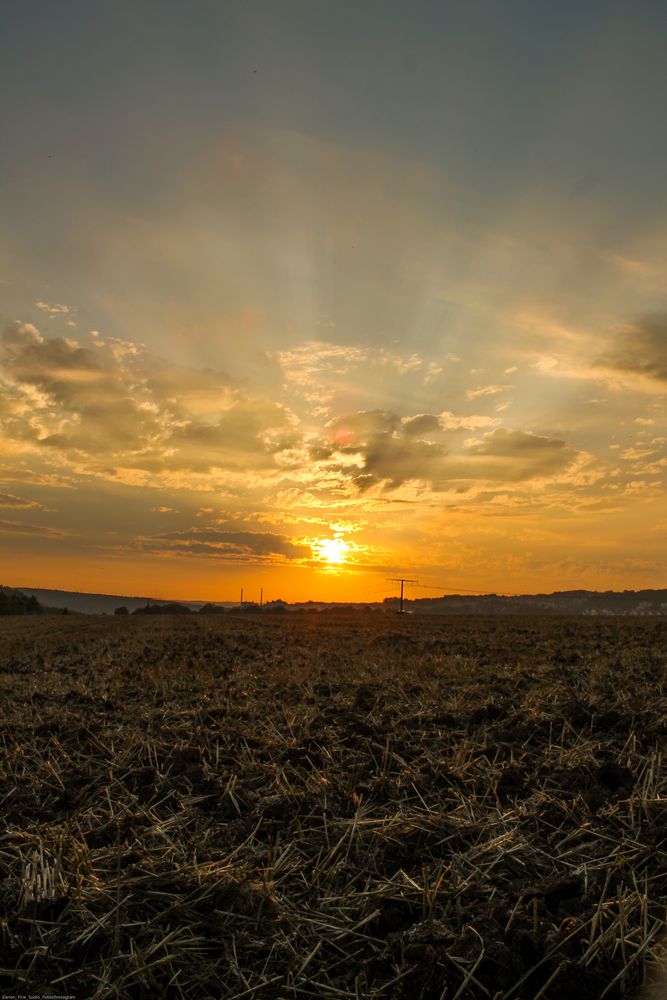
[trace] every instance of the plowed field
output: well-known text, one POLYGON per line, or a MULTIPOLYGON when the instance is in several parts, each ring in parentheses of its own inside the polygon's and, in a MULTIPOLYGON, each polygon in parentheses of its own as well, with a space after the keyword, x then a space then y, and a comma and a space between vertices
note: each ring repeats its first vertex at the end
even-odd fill
POLYGON ((667 895, 667 784, 661 753, 667 733, 667 622, 659 619, 465 619, 329 612, 178 617, 46 617, 0 619, 0 813, 0 992, 108 998, 345 998, 544 1000, 596 1000, 633 995, 661 953, 667 895))

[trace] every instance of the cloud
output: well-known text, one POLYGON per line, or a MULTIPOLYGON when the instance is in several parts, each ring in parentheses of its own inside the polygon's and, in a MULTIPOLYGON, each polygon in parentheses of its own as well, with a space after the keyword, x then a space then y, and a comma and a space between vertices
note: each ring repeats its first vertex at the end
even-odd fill
POLYGON ((500 422, 499 418, 495 418, 479 415, 457 416, 448 411, 443 411, 439 416, 439 422, 441 427, 445 430, 474 430, 489 427, 494 427, 500 422))
POLYGON ((264 532, 221 530, 214 528, 190 528, 180 531, 160 534, 137 539, 137 545, 144 550, 157 554, 177 556, 202 556, 232 561, 280 562, 304 559, 310 555, 310 546, 300 543, 280 534, 264 532))
POLYGON ((362 472, 354 478, 356 483, 362 490, 381 482, 386 482, 390 488, 397 488, 409 480, 430 481, 434 483, 443 459, 447 452, 443 445, 417 440, 398 439, 385 435, 376 435, 364 446, 362 472))
POLYGON ((511 483, 557 477, 574 468, 577 462, 589 458, 561 439, 547 437, 519 429, 498 428, 488 433, 481 440, 469 442, 466 450, 480 478, 511 483))
POLYGON ((627 449, 621 453, 621 458, 628 460, 635 461, 650 457, 657 453, 659 449, 652 447, 633 447, 627 449))
MULTIPOLYGON (((419 502, 424 507, 459 502, 467 504, 484 493, 525 491, 537 496, 547 484, 566 484, 566 491, 584 486, 601 473, 592 467, 590 457, 562 439, 533 433, 520 427, 503 428, 499 417, 438 408, 450 398, 460 399, 462 389, 444 383, 422 395, 424 370, 420 360, 371 349, 318 344, 315 353, 293 349, 287 369, 294 376, 286 386, 276 385, 276 367, 268 372, 273 389, 262 394, 223 371, 166 361, 139 344, 103 336, 45 337, 31 324, 14 323, 7 327, 0 341, 0 403, 4 451, 21 453, 12 462, 75 487, 93 476, 100 490, 116 492, 122 483, 133 489, 156 487, 163 492, 145 497, 146 522, 125 524, 123 551, 130 551, 128 535, 136 536, 135 547, 157 555, 198 557, 236 562, 309 560, 310 548, 292 535, 298 522, 288 520, 279 497, 295 496, 304 508, 302 521, 314 510, 389 519, 389 503, 419 502), (348 403, 344 412, 295 412, 316 383, 326 388, 341 377, 337 406, 348 403), (235 517, 235 523, 205 527, 204 513, 235 517), (355 406, 356 398, 374 400, 379 396, 386 405, 355 406), (162 533, 165 523, 184 530, 162 533), (183 526, 188 515, 198 529, 183 526)), ((471 391, 491 396, 510 387, 490 385, 471 391)), ((79 530, 77 523, 61 511, 59 521, 79 530)), ((7 482, 7 505, 15 503, 14 488, 7 482)))
POLYGON ((424 434, 432 434, 438 431, 473 430, 497 426, 500 422, 499 418, 495 418, 479 415, 464 415, 458 416, 450 411, 443 411, 439 415, 427 414, 418 414, 414 416, 403 418, 402 423, 404 433, 413 436, 424 434))
MULTIPOLYGON (((329 444, 321 448, 316 458, 334 463, 342 458, 355 458, 353 463, 341 463, 338 469, 351 477, 362 493, 380 485, 393 490, 408 482, 418 482, 435 491, 463 488, 464 484, 490 484, 538 481, 563 475, 573 469, 582 454, 562 440, 539 435, 519 429, 494 428, 478 440, 469 441, 458 451, 451 451, 443 441, 422 440, 419 435, 425 433, 431 435, 443 430, 443 419, 432 414, 420 414, 402 421, 391 411, 359 411, 328 423, 329 444)), ((454 419, 457 430, 464 425, 454 419)))
MULTIPOLYGON (((406 427, 395 413, 384 410, 360 411, 336 418, 327 424, 328 441, 313 449, 313 454, 323 460, 329 459, 339 463, 339 470, 352 477, 357 487, 363 491, 384 480, 394 489, 407 480, 429 478, 434 461, 447 452, 443 445, 414 439, 409 420, 406 427)), ((420 415, 417 419, 423 424, 431 415, 420 415)), ((425 422, 432 428, 437 419, 432 417, 425 422)))
POLYGON ((43 338, 36 327, 33 324, 16 321, 7 325, 3 331, 2 336, 2 342, 10 359, 14 350, 20 351, 32 344, 39 344, 43 343, 43 338))
POLYGON ((655 391, 665 391, 667 387, 667 315, 661 314, 642 318, 625 329, 617 338, 614 346, 608 355, 604 356, 597 361, 594 367, 617 375, 622 379, 628 380, 636 386, 655 391))
POLYGON ((260 399, 237 399, 234 405, 211 421, 191 419, 183 426, 172 428, 167 444, 172 451, 170 465, 204 471, 219 468, 246 469, 251 457, 254 470, 273 467, 275 455, 294 447, 300 440, 290 412, 279 403, 260 399))
POLYGON ((41 300, 35 301, 35 306, 42 311, 49 315, 50 319, 58 315, 69 315, 72 311, 71 307, 64 304, 49 304, 41 300))
POLYGON ((442 429, 442 426, 439 417, 431 414, 418 414, 414 416, 407 417, 402 420, 402 425, 404 433, 410 436, 414 436, 426 434, 431 434, 442 429))
POLYGON ((323 412, 333 405, 340 394, 349 400, 351 394, 367 400, 370 396, 384 398, 395 391, 397 378, 412 379, 423 385, 429 384, 442 371, 442 367, 432 362, 428 363, 418 354, 403 355, 380 347, 335 344, 327 341, 311 340, 287 351, 277 352, 268 356, 279 364, 289 389, 300 393, 307 402, 314 404, 318 412, 323 412))
POLYGON ((104 475, 106 469, 135 469, 158 475, 160 471, 263 468, 272 468, 276 454, 295 446, 299 439, 295 416, 282 404, 254 394, 222 372, 195 369, 166 362, 139 345, 97 335, 87 345, 65 337, 44 338, 32 324, 12 323, 4 330, 0 343, 0 362, 4 382, 0 382, 5 438, 37 451, 57 453, 80 469, 104 475))
POLYGON ((399 428, 400 420, 395 414, 384 410, 374 410, 372 411, 361 411, 334 419, 327 424, 326 428, 329 432, 330 441, 336 446, 343 448, 353 448, 365 446, 376 437, 391 434, 399 428))
POLYGON ((35 501, 16 496, 6 493, 0 492, 0 509, 21 509, 25 510, 34 509, 47 509, 35 501))
POLYGON ((466 398, 470 400, 485 396, 494 395, 507 391, 513 387, 510 385, 486 385, 488 386, 479 387, 473 390, 468 390, 465 394, 466 398))
POLYGON ((566 446, 564 440, 550 438, 519 430, 496 429, 485 436, 483 440, 469 445, 468 454, 500 456, 505 457, 520 457, 544 453, 553 453, 562 451, 566 446))
POLYGON ((28 524, 28 523, 10 520, 0 520, 0 532, 13 535, 20 535, 35 536, 46 539, 60 539, 71 535, 70 531, 43 525, 28 524))
POLYGON ((642 317, 615 331, 571 331, 570 337, 566 330, 559 336, 553 322, 544 319, 538 333, 546 332, 542 339, 547 341, 543 348, 531 348, 532 366, 539 373, 554 377, 602 383, 614 390, 627 390, 654 395, 663 394, 667 387, 667 314, 662 313, 642 317))
POLYGON ((75 477, 70 475, 65 477, 51 472, 40 471, 33 465, 26 465, 22 467, 2 463, 0 467, 0 481, 5 485, 9 483, 19 483, 23 485, 38 486, 45 486, 56 489, 75 489, 75 477))

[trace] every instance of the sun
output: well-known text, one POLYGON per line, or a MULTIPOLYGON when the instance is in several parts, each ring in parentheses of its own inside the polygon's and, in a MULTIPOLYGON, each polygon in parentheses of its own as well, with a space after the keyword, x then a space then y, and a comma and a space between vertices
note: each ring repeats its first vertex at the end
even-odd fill
POLYGON ((315 554, 321 561, 331 565, 340 565, 346 562, 350 548, 347 542, 341 538, 335 538, 331 539, 319 539, 315 540, 312 547, 315 554))

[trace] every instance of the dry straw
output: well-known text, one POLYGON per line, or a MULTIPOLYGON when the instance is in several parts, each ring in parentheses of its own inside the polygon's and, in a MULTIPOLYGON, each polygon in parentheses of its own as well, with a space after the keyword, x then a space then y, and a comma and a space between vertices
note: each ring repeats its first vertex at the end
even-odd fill
POLYGON ((585 1000, 627 996, 649 981, 663 954, 667 877, 665 850, 666 784, 661 750, 665 735, 664 653, 667 625, 655 620, 420 620, 349 614, 165 619, 46 618, 36 622, 4 618, 0 673, 5 715, 0 751, 0 984, 5 992, 20 989, 124 1000, 139 998, 381 998, 547 1000, 569 995, 585 1000))

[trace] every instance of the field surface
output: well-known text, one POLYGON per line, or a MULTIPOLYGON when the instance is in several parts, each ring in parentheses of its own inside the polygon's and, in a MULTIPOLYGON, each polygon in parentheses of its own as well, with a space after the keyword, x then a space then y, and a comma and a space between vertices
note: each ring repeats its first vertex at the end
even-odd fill
POLYGON ((465 619, 365 614, 286 614, 130 618, 66 616, 0 619, 0 816, 0 992, 70 995, 79 998, 267 998, 395 998, 399 1000, 557 1000, 633 996, 661 954, 667 898, 667 784, 660 754, 667 734, 666 698, 667 622, 657 619, 465 619))

